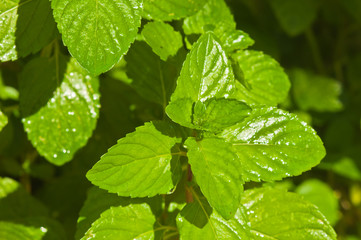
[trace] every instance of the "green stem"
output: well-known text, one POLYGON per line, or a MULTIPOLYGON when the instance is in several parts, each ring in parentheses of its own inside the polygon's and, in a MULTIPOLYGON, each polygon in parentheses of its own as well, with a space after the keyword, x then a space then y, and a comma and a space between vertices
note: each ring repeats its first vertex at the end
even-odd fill
POLYGON ((15 111, 18 111, 19 109, 19 105, 13 105, 9 106, 2 108, 3 112, 6 113, 11 113, 15 111))
POLYGON ((311 50, 314 62, 318 72, 322 74, 325 74, 325 67, 322 60, 320 49, 315 36, 311 28, 308 28, 305 33, 306 37, 307 40, 311 48, 311 50))
POLYGON ((172 238, 173 237, 178 235, 180 233, 176 232, 172 232, 174 233, 171 233, 167 235, 166 234, 163 238, 163 240, 167 240, 172 238))
POLYGON ((27 153, 22 164, 23 172, 20 177, 20 181, 28 193, 31 193, 32 189, 30 173, 31 164, 34 162, 38 155, 39 154, 35 151, 33 151, 28 153, 27 153))

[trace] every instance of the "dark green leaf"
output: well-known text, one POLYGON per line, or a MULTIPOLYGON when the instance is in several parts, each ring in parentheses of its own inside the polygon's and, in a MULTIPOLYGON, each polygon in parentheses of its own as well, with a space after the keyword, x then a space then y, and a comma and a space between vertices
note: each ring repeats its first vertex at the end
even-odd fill
POLYGON ((107 71, 113 67, 127 51, 135 38, 140 25, 142 1, 138 0, 106 0, 88 1, 66 0, 52 0, 52 7, 54 10, 54 18, 58 24, 58 28, 62 34, 63 43, 68 47, 70 53, 78 60, 80 64, 93 74, 97 75, 107 71))
POLYGON ((205 138, 201 141, 197 141, 193 138, 188 138, 185 143, 188 150, 187 156, 188 156, 190 165, 203 194, 204 194, 211 206, 217 210, 223 218, 228 219, 233 217, 239 206, 243 184, 239 169, 239 160, 237 156, 233 151, 231 144, 227 143, 222 139, 214 138, 205 138))
POLYGON ((237 153, 239 157, 241 165, 242 176, 245 181, 268 181, 279 180, 288 176, 298 175, 317 165, 325 155, 325 150, 322 142, 313 129, 300 120, 293 114, 274 108, 261 108, 254 109, 251 116, 242 122, 235 125, 224 130, 221 135, 229 142, 233 144, 233 148, 237 153))
POLYGON ((24 67, 19 77, 20 107, 21 112, 23 117, 27 117, 34 114, 47 104, 49 100, 54 94, 54 92, 62 79, 63 75, 66 70, 67 64, 68 59, 64 56, 60 54, 51 58, 42 57, 36 58, 27 63, 24 67))
POLYGON ((299 34, 306 30, 313 22, 316 17, 319 4, 319 0, 300 0, 296 1, 282 0, 268 0, 279 22, 282 27, 289 35, 294 36, 299 34))
POLYGON ((45 46, 52 40, 55 38, 56 28, 49 2, 48 0, 2 0, 0 4, 0 61, 4 61, 15 60, 19 57, 23 57, 36 52, 45 46))
POLYGON ((143 126, 137 128, 135 132, 129 134, 124 138, 120 139, 117 144, 110 148, 106 154, 102 156, 101 160, 93 166, 93 167, 87 174, 87 178, 95 185, 121 196, 141 197, 152 196, 159 194, 167 194, 176 184, 180 176, 180 167, 179 156, 181 153, 176 145, 181 139, 174 137, 167 136, 156 127, 163 123, 155 123, 147 123, 143 126))
POLYGON ((36 229, 40 229, 44 234, 44 235, 41 240, 67 240, 66 234, 64 230, 62 225, 58 222, 48 217, 27 217, 29 218, 22 219, 18 222, 28 226, 35 227, 36 229))
POLYGON ((271 239, 288 240, 292 239, 305 240, 336 240, 336 234, 326 219, 318 209, 316 206, 304 200, 300 195, 293 193, 288 193, 284 190, 264 188, 245 191, 245 195, 242 198, 242 202, 247 211, 248 218, 250 223, 251 231, 253 237, 250 239, 271 239))
POLYGON ((177 52, 183 45, 182 41, 182 37, 180 33, 174 30, 172 26, 166 23, 162 22, 150 22, 145 25, 142 31, 142 34, 145 40, 156 54, 163 60, 166 61, 169 56, 174 56, 177 52))
POLYGON ((10 222, 6 222, 0 221, 0 239, 13 240, 42 240, 47 230, 47 229, 43 227, 39 228, 37 227, 27 226, 10 222))
POLYGON ((30 217, 48 216, 48 210, 39 202, 34 198, 28 194, 22 186, 17 182, 9 178, 0 178, 0 220, 11 221, 15 221, 24 219, 30 217))
POLYGON ((62 240, 66 239, 64 231, 61 225, 57 222, 49 218, 48 210, 38 201, 27 193, 21 185, 15 181, 9 178, 0 178, 0 221, 10 221, 14 223, 11 227, 7 224, 0 226, 0 228, 7 226, 7 230, 0 229, 0 239, 11 239, 13 233, 16 236, 13 226, 16 230, 19 225, 19 234, 26 234, 23 236, 19 235, 16 239, 24 239, 29 229, 31 233, 35 229, 39 230, 44 236, 40 239, 49 240, 62 240), (2 236, 8 236, 5 234, 10 234, 7 238, 2 236), (22 225, 26 226, 21 227, 22 225))
POLYGON ((357 0, 344 0, 340 2, 349 12, 360 24, 361 22, 361 2, 357 0))
POLYGON ((125 57, 127 64, 126 68, 128 77, 131 78, 131 84, 138 93, 147 100, 161 104, 165 108, 175 87, 176 79, 179 72, 178 67, 172 61, 165 62, 160 59, 157 55, 153 53, 150 47, 146 43, 136 41, 128 53, 125 57))
POLYGON ((318 167, 329 170, 333 171, 335 173, 350 179, 355 180, 361 180, 361 172, 356 164, 354 160, 348 157, 343 157, 334 162, 322 162, 318 167))

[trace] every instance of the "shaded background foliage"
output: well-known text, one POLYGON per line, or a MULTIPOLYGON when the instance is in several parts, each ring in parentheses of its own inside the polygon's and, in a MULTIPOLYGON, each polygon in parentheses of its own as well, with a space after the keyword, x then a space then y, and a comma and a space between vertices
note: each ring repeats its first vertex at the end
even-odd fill
MULTIPOLYGON (((228 0, 227 3, 233 13, 238 29, 245 31, 255 40, 255 45, 251 48, 263 51, 278 60, 291 79, 292 87, 288 98, 280 107, 295 113, 302 119, 314 127, 325 144, 327 155, 319 166, 299 176, 279 182, 267 184, 301 193, 307 199, 317 205, 334 227, 340 239, 361 239, 361 140, 360 136, 361 94, 361 2, 357 0, 310 0, 300 1, 278 0, 228 0)), ((86 145, 76 153, 72 161, 60 167, 55 167, 40 156, 28 140, 19 113, 18 90, 18 76, 24 65, 32 56, 9 62, 0 62, 0 107, 9 118, 8 123, 0 134, 0 175, 17 179, 24 188, 14 193, 22 195, 21 191, 26 191, 45 205, 38 215, 46 216, 59 222, 51 223, 58 229, 70 239, 74 237, 79 212, 86 198, 87 191, 91 185, 85 177, 86 172, 97 162, 102 154, 118 140, 145 122, 162 118, 163 110, 161 106, 149 101, 132 88, 138 84, 130 79, 138 74, 136 69, 126 68, 126 62, 136 58, 138 44, 112 70, 100 76, 100 116, 93 134, 86 145)), ((175 79, 179 73, 176 62, 185 59, 185 50, 181 49, 175 58, 160 67, 173 68, 172 73, 175 79)), ((0 220, 5 220, 9 218, 5 211, 0 211, 0 220)), ((181 23, 173 21, 175 29, 181 31, 181 23)), ((53 25, 49 27, 50 36, 55 36, 53 25)), ((259 184, 249 183, 244 188, 249 188, 259 184)), ((45 47, 39 55, 47 54, 45 47)), ((67 50, 61 47, 60 51, 67 54, 67 50)), ((32 212, 23 217, 34 216, 32 212)), ((48 43, 53 39, 49 37, 48 43)))

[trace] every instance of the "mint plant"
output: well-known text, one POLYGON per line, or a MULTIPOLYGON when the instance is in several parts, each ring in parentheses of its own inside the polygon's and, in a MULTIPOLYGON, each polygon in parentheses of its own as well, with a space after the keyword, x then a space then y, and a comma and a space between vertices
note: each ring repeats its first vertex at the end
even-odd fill
MULTIPOLYGON (((312 55, 318 74, 301 68, 283 69, 275 58, 257 49, 258 41, 236 24, 237 12, 236 3, 219 0, 111 0, 84 1, 68 0, 6 0, 0 3, 0 58, 1 62, 0 95, 0 189, 0 239, 157 239, 338 239, 334 227, 339 219, 338 200, 331 188, 320 180, 310 179, 303 181, 304 173, 319 165, 327 154, 323 142, 311 124, 313 111, 320 113, 341 111, 344 103, 339 99, 341 84, 326 74, 319 52, 312 55), (326 200, 316 196, 323 193, 326 200)), ((305 33, 314 51, 318 50, 309 26, 314 22, 321 3, 305 0, 295 3, 282 0, 274 0, 267 5, 286 34, 293 36, 305 33)), ((359 180, 361 176, 352 160, 345 158, 340 165, 326 162, 318 167, 359 180)), ((323 134, 321 126, 327 121, 321 118, 314 125, 323 134)), ((348 74, 358 75, 356 63, 348 74)), ((241 2, 254 10, 257 4, 241 2)))

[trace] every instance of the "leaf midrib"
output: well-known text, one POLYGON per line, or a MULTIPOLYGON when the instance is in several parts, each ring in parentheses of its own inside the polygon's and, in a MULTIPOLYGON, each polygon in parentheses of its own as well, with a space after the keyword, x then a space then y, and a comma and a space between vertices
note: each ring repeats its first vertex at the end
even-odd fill
MULTIPOLYGON (((174 153, 168 153, 152 156, 140 158, 134 158, 134 157, 130 155, 126 155, 133 158, 135 160, 128 162, 127 164, 123 164, 120 166, 126 166, 124 165, 130 164, 136 161, 149 160, 151 160, 155 158, 158 158, 170 156, 175 156, 179 155, 180 156, 184 154, 184 152, 178 152, 174 153)), ((103 157, 110 157, 123 156, 126 154, 115 154, 111 155, 107 154, 107 155, 103 157)), ((120 165, 116 165, 112 163, 106 163, 109 164, 114 165, 115 167, 120 165)))

